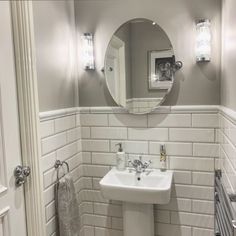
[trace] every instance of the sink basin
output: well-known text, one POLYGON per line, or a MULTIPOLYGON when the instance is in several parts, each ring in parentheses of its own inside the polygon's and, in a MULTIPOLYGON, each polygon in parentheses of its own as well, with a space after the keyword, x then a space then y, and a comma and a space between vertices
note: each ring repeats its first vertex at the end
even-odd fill
POLYGON ((157 169, 147 169, 144 173, 138 174, 134 171, 127 170, 123 171, 118 171, 115 167, 106 174, 100 182, 101 190, 104 197, 111 200, 117 200, 127 202, 149 204, 167 204, 170 200, 172 179, 173 177, 173 172, 169 170, 163 172, 157 169))

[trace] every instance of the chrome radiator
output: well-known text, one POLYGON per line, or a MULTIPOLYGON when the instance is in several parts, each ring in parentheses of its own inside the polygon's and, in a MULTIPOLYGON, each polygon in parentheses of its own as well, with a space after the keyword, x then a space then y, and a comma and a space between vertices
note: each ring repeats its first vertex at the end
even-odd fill
POLYGON ((221 172, 222 171, 218 170, 215 173, 215 235, 218 236, 236 236, 236 214, 235 210, 232 205, 236 203, 236 195, 234 194, 227 194, 227 193, 223 184, 221 180, 221 172))

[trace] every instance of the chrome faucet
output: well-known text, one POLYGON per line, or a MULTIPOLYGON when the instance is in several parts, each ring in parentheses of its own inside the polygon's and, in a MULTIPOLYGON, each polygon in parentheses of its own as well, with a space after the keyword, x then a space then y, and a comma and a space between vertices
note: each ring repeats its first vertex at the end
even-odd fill
POLYGON ((145 170, 149 167, 152 162, 151 160, 143 162, 142 160, 142 156, 139 156, 139 159, 136 159, 132 161, 130 160, 128 160, 128 165, 130 165, 135 169, 136 173, 140 173, 139 174, 143 172, 145 172, 145 170))

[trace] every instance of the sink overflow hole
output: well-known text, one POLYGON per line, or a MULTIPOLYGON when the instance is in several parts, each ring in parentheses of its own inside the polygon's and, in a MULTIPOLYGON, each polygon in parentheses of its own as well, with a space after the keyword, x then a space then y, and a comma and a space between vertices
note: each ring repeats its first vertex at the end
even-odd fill
POLYGON ((137 177, 137 180, 140 181, 142 179, 139 177, 137 177))

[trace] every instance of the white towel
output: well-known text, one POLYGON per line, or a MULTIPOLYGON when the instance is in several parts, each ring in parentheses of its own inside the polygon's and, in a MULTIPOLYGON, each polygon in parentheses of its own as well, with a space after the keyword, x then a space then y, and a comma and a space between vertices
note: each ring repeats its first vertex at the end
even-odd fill
POLYGON ((67 175, 60 179, 57 185, 56 189, 57 207, 56 205, 58 218, 59 235, 62 236, 78 236, 79 234, 79 213, 78 204, 76 196, 74 184, 72 178, 71 178, 68 173, 67 175))

